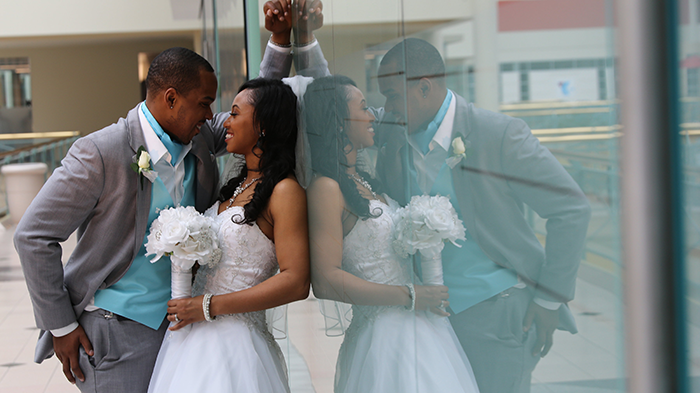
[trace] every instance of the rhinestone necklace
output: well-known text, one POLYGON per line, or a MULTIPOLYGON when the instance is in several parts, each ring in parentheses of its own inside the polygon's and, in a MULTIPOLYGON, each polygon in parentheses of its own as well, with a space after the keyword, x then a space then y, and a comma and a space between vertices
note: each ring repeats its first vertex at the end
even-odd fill
POLYGON ((234 201, 238 195, 239 195, 248 188, 254 183, 260 179, 262 177, 258 177, 253 179, 248 183, 244 185, 243 186, 243 181, 238 185, 229 201, 229 203, 226 209, 230 208, 234 202, 234 201))
POLYGON ((357 174, 352 173, 350 176, 353 180, 361 185, 367 189, 370 193, 374 199, 379 199, 377 195, 373 190, 370 184, 360 176, 357 174))

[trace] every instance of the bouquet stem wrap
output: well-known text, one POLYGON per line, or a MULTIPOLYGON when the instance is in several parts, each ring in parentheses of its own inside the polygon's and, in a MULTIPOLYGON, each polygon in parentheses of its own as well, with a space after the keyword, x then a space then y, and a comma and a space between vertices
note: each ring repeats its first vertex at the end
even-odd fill
POLYGON ((442 263, 441 254, 438 254, 432 257, 428 257, 422 254, 421 255, 421 259, 422 281, 424 285, 442 285, 444 284, 442 263))
POLYGON ((176 263, 171 263, 171 298, 175 299, 191 297, 192 287, 192 269, 186 269, 179 267, 176 263))

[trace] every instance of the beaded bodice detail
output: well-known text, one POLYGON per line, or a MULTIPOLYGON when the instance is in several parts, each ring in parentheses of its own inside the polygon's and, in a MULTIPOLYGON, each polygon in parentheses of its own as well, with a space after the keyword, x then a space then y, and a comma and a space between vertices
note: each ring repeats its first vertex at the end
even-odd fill
POLYGON ((394 252, 392 244, 393 240, 394 221, 392 217, 398 209, 398 205, 392 200, 388 200, 389 205, 385 204, 378 200, 369 200, 370 214, 379 216, 366 219, 358 219, 355 225, 345 238, 343 244, 343 251, 342 268, 352 274, 370 282, 393 285, 404 285, 411 282, 411 271, 407 262, 402 259, 394 252))
MULTIPOLYGON (((203 266, 198 270, 193 287, 193 295, 197 296, 206 293, 217 295, 240 291, 256 285, 276 274, 278 266, 273 242, 263 234, 257 224, 237 224, 231 220, 243 219, 244 210, 242 206, 233 206, 218 214, 219 201, 205 212, 205 216, 214 218, 218 228, 218 240, 223 254, 220 262, 213 267, 203 266)), ((267 331, 264 311, 231 315, 245 319, 259 329, 267 331)))
MULTIPOLYGON (((359 219, 344 239, 343 250, 342 269, 367 281, 381 284, 396 285, 405 285, 412 282, 412 269, 409 261, 401 258, 394 252, 392 244, 395 223, 393 217, 399 207, 395 201, 387 198, 388 205, 378 200, 369 200, 370 213, 377 217, 365 219, 359 219)), ((389 307, 365 306, 354 305, 353 310, 353 322, 357 324, 358 315, 370 319, 379 312, 389 307)))

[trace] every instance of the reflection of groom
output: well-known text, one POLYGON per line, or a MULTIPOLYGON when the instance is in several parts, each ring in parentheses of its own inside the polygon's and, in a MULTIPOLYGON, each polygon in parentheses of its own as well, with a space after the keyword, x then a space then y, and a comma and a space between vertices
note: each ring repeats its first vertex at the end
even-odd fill
POLYGON ((56 169, 24 215, 15 233, 15 246, 19 254, 32 300, 37 324, 43 330, 34 359, 39 362, 51 355, 52 346, 69 381, 74 382, 85 392, 145 392, 166 327, 166 304, 170 297, 170 263, 150 263, 145 256, 145 234, 160 208, 178 205, 194 205, 200 212, 209 207, 217 197, 218 177, 215 154, 224 150, 224 132, 222 125, 228 114, 224 113, 213 116, 210 107, 216 96, 217 81, 211 65, 202 57, 185 48, 170 48, 154 59, 147 76, 147 98, 116 123, 76 141, 60 167, 56 169), (142 178, 130 166, 141 145, 150 154, 152 167, 159 176, 152 182, 142 178), (78 232, 78 245, 63 268, 60 245, 76 228, 78 232))
MULTIPOLYGON (((470 361, 481 393, 529 392, 531 375, 537 362, 552 347, 552 336, 556 327, 576 333, 575 324, 566 303, 573 298, 577 270, 581 258, 590 212, 589 204, 578 186, 549 151, 540 144, 523 121, 477 108, 446 88, 444 63, 439 53, 431 44, 419 39, 407 39, 392 48, 382 60, 379 72, 380 91, 386 98, 386 106, 374 112, 377 118, 375 146, 380 148, 377 171, 390 196, 405 206, 412 194, 448 195, 467 228, 467 240, 460 249, 448 244, 442 254, 445 280, 450 296, 450 321, 470 361), (542 246, 523 214, 525 203, 547 220, 546 247, 542 246), (453 169, 447 164, 448 158, 456 156, 452 143, 456 138, 465 145, 465 155, 453 169), (396 123, 407 125, 408 139, 403 128, 396 123)), ((306 52, 299 52, 299 61, 320 68, 312 59, 324 59, 319 47, 306 52)))
POLYGON ((449 195, 467 229, 467 240, 460 249, 448 243, 442 254, 445 282, 449 289, 451 314, 450 321, 470 361, 482 393, 529 392, 531 375, 540 356, 544 356, 552 346, 552 335, 557 326, 575 333, 575 327, 566 303, 573 298, 576 275, 581 256, 591 209, 582 191, 550 152, 540 144, 523 121, 477 108, 446 87, 444 63, 438 52, 431 44, 419 39, 406 39, 391 49, 382 60, 379 72, 380 91, 386 98, 384 125, 392 121, 406 124, 408 135, 389 131, 390 126, 377 130, 378 146, 383 146, 378 163, 379 174, 392 196, 405 205, 411 194, 449 195), (522 213, 524 203, 548 221, 546 243, 544 249, 522 213), (452 169, 447 159, 460 154, 459 141, 464 145, 464 155, 452 169))

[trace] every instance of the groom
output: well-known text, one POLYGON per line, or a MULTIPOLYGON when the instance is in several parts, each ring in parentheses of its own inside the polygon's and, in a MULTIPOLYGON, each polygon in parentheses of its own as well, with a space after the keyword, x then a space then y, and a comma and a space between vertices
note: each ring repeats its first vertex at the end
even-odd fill
POLYGON ((448 243, 442 253, 444 278, 450 294, 450 321, 470 361, 481 393, 529 392, 531 375, 538 360, 551 349, 554 329, 559 328, 575 333, 576 328, 566 303, 573 299, 577 270, 582 254, 591 209, 583 192, 551 153, 539 143, 522 120, 477 108, 446 87, 444 63, 438 51, 426 41, 409 37, 393 47, 382 59, 379 71, 379 87, 386 100, 377 146, 381 147, 377 170, 391 196, 404 205, 414 195, 424 194, 449 196, 467 230, 467 238, 460 249, 448 243), (547 221, 546 244, 542 246, 523 214, 524 203, 547 221), (407 132, 397 131, 391 122, 405 125, 407 132))
POLYGON ((228 113, 213 115, 210 106, 216 97, 217 81, 213 68, 204 58, 186 48, 170 48, 154 58, 147 77, 147 98, 116 123, 76 141, 59 167, 55 170, 30 206, 17 227, 14 239, 33 304, 37 326, 42 329, 34 360, 40 362, 51 356, 53 350, 62 363, 65 377, 85 392, 145 392, 166 327, 166 304, 170 297, 170 261, 152 264, 145 255, 145 242, 148 228, 160 209, 175 205, 194 206, 202 213, 217 198, 218 174, 215 155, 225 150, 223 123, 228 113), (78 245, 63 267, 61 243, 78 229, 78 245), (150 180, 131 168, 138 157, 157 175, 150 180))

